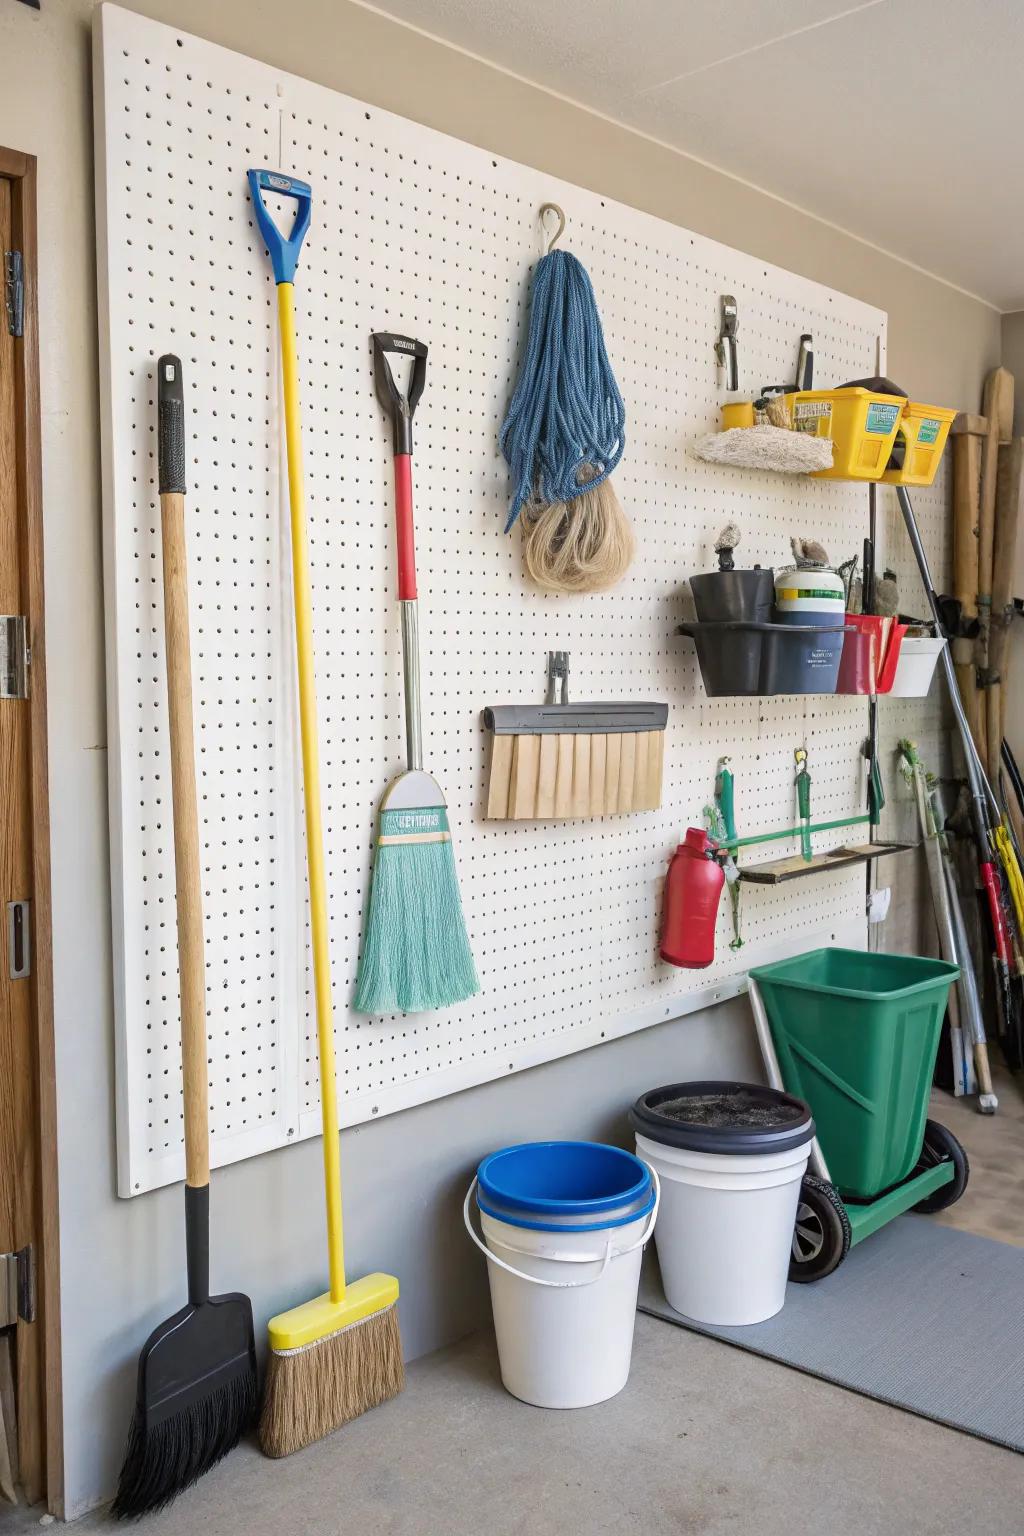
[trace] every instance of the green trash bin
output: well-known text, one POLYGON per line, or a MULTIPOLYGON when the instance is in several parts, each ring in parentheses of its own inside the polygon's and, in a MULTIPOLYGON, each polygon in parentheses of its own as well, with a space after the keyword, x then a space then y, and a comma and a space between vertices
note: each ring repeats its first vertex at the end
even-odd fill
POLYGON ((810 1103, 830 1177, 844 1197, 867 1202, 908 1177, 920 1159, 933 1072, 947 997, 959 968, 939 960, 834 948, 824 948, 750 971, 761 991, 785 1087, 810 1103))

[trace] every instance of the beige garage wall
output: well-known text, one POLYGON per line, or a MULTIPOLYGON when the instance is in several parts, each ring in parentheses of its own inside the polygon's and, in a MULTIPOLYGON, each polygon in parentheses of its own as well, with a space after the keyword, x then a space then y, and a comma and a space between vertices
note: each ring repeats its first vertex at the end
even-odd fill
MULTIPOLYGON (((1015 435, 1024 435, 1024 310, 1002 315, 1001 331, 1002 363, 1015 375, 1016 381, 1014 429, 1015 435)), ((1024 598, 1024 591, 1018 591, 1017 595, 1024 598)))
MULTIPOLYGON (((0 9, 0 143, 40 157, 40 277, 57 1055, 60 1131, 67 1508, 74 1515, 110 1494, 129 1412, 135 1358, 150 1327, 180 1302, 180 1195, 171 1189, 127 1203, 114 1196, 112 1045, 90 75, 91 0, 43 0, 42 11, 9 2, 0 9)), ((890 373, 914 396, 976 410, 983 373, 1000 359, 1000 318, 988 307, 761 193, 341 0, 142 0, 132 8, 705 233, 884 308, 890 313, 890 373)), ((458 1227, 457 1196, 479 1151, 508 1140, 553 1134, 620 1136, 623 1099, 660 1079, 750 1072, 749 1036, 742 1006, 724 1007, 345 1134, 353 1271, 388 1268, 403 1278, 403 1332, 409 1353, 421 1353, 477 1325, 487 1308, 481 1268, 468 1261, 458 1227)), ((219 1245, 226 1256, 213 1282, 246 1286, 260 1318, 306 1293, 320 1250, 320 1185, 315 1142, 226 1169, 215 1190, 219 1245)))
MULTIPOLYGON (((1010 660, 1010 706, 1007 712, 1006 735, 1019 764, 1024 768, 1024 618, 1019 617, 1014 623, 1010 660)), ((1014 429, 1015 435, 1024 435, 1024 310, 1003 315, 1001 327, 1003 365, 1014 374, 1016 383, 1014 429)), ((1024 600, 1024 528, 1019 535, 1013 594, 1017 599, 1024 600)))

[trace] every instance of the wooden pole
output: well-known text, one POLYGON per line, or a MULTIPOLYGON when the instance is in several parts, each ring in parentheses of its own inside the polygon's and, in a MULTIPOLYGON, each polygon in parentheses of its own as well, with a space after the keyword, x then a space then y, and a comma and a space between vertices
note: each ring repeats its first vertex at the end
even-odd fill
MULTIPOLYGON (((959 602, 965 626, 970 627, 978 618, 979 562, 978 530, 982 444, 988 434, 988 422, 983 416, 959 414, 951 430, 953 449, 954 574, 953 595, 959 602)), ((984 754, 976 665, 976 640, 962 637, 953 640, 951 648, 959 689, 973 737, 980 753, 984 754)))
POLYGON ((989 647, 989 675, 987 722, 989 776, 994 785, 998 782, 1008 689, 1009 642, 1013 616, 1013 579, 1019 528, 1024 497, 1024 438, 1016 438, 999 449, 995 510, 992 601, 989 647))

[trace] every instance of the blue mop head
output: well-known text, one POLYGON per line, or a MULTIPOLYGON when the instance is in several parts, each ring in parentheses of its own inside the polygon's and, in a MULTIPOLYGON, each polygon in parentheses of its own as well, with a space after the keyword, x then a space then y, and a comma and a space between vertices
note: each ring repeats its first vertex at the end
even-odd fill
POLYGON ((509 533, 525 504, 534 498, 547 505, 571 501, 584 489, 593 490, 612 472, 621 459, 625 442, 625 409, 606 351, 592 284, 584 267, 571 253, 557 249, 544 256, 535 268, 526 356, 513 399, 500 434, 500 445, 511 471, 514 490, 505 529, 509 533))

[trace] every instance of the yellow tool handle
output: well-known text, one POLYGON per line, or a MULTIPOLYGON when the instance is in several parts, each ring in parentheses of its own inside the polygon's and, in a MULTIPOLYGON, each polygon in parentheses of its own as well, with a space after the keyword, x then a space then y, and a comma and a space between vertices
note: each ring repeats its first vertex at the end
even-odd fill
POLYGON ((1001 823, 994 833, 994 840, 997 852, 1005 872, 1018 925, 1024 927, 1024 881, 1005 823, 1001 823))
POLYGON ((312 946, 319 1057, 330 1292, 332 1302, 341 1302, 345 1293, 340 1157, 328 931, 328 914, 322 830, 311 600, 303 486, 293 284, 281 281, 277 288, 279 313, 290 508, 294 605, 312 946))

